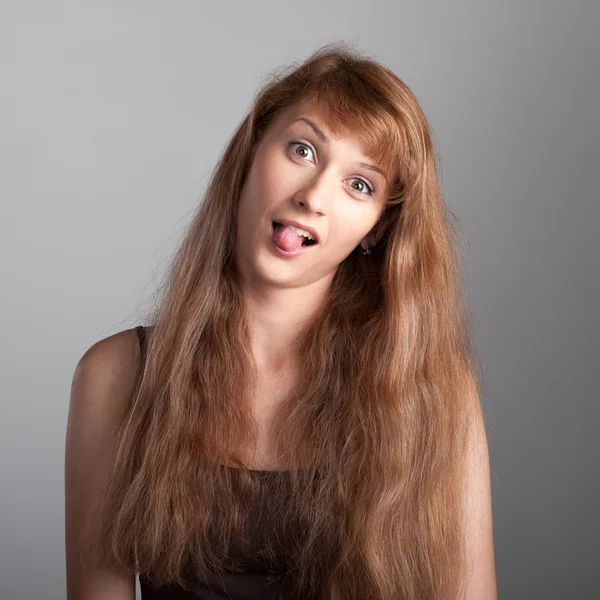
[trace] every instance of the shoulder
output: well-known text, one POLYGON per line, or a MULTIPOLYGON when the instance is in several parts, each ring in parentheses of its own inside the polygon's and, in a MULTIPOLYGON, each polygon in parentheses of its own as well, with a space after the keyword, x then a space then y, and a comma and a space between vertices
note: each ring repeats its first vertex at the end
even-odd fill
POLYGON ((124 409, 130 396, 141 357, 137 334, 134 328, 111 335, 96 342, 83 353, 74 370, 68 416, 65 452, 65 511, 67 578, 67 598, 91 597, 94 592, 99 597, 109 589, 115 592, 110 597, 134 600, 134 578, 106 577, 100 575, 101 571, 82 569, 81 559, 88 556, 87 537, 84 532, 91 521, 91 514, 106 485, 115 456, 117 432, 122 421, 124 409))
POLYGON ((80 431, 86 430, 90 433, 111 430, 117 425, 135 384, 137 374, 141 365, 141 351, 137 332, 134 327, 103 338, 91 345, 79 359, 74 369, 71 387, 68 424, 80 431))
POLYGON ((114 392, 120 389, 125 390, 134 382, 136 371, 140 364, 141 355, 137 331, 134 327, 106 337, 96 342, 86 350, 77 363, 73 377, 73 391, 84 392, 83 397, 92 399, 107 392, 114 392))

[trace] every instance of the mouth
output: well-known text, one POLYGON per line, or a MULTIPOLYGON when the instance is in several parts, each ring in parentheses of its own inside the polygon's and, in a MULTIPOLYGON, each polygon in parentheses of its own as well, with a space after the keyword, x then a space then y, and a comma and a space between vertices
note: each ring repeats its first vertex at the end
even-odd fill
POLYGON ((273 250, 280 256, 290 258, 295 257, 310 251, 319 244, 315 238, 311 240, 299 234, 288 226, 273 220, 271 223, 271 242, 273 250))
MULTIPOLYGON (((308 247, 313 246, 317 244, 317 240, 304 237, 304 238, 301 244, 302 247, 308 247)), ((272 221, 272 234, 276 234, 284 225, 275 221, 272 221)))

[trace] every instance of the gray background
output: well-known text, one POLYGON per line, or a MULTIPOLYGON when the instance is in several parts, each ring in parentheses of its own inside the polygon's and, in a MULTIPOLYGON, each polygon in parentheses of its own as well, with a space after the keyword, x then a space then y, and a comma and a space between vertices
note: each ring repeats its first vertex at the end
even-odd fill
POLYGON ((0 598, 57 600, 65 596, 63 485, 64 439, 71 377, 79 357, 95 340, 138 323, 204 188, 206 179, 226 141, 250 105, 251 97, 267 71, 286 61, 302 59, 323 42, 351 41, 391 67, 416 93, 432 125, 441 159, 441 180, 446 201, 460 218, 465 246, 467 288, 484 375, 482 394, 490 442, 496 562, 500 598, 512 599, 598 598, 598 426, 599 220, 597 181, 599 162, 599 80, 598 9, 590 2, 525 1, 471 2, 222 2, 217 6, 187 1, 18 2, 3 0, 0 10, 0 187, 1 343, 0 414, 0 598))

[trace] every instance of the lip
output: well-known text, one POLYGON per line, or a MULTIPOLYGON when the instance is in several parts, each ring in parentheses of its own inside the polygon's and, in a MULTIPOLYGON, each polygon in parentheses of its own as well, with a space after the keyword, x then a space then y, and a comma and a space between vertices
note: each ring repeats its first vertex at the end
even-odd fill
MULTIPOLYGON (((276 244, 274 237, 274 227, 271 223, 271 228, 270 243, 274 251, 279 255, 284 256, 290 258, 295 257, 310 251, 315 248, 318 244, 316 243, 310 246, 300 246, 297 250, 293 252, 289 252, 285 250, 276 244)), ((279 223, 286 224, 279 221, 275 222, 279 223)))
POLYGON ((320 238, 318 234, 314 228, 307 226, 295 221, 286 219, 272 219, 276 222, 285 225, 290 225, 298 228, 308 232, 316 241, 315 245, 320 242, 320 238))

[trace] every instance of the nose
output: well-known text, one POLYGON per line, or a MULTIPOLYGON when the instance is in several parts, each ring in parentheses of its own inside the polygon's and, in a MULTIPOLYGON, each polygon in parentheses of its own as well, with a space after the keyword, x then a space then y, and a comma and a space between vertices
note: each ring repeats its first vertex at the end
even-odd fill
POLYGON ((314 173, 304 181, 299 191, 295 194, 294 199, 296 205, 310 212, 321 214, 326 214, 332 191, 331 188, 332 184, 331 177, 324 169, 323 171, 314 173))

